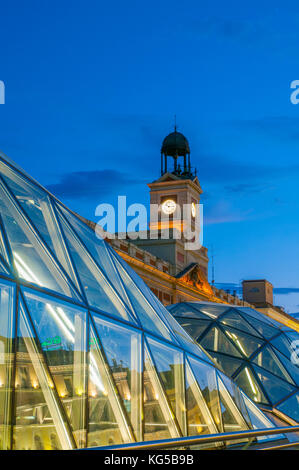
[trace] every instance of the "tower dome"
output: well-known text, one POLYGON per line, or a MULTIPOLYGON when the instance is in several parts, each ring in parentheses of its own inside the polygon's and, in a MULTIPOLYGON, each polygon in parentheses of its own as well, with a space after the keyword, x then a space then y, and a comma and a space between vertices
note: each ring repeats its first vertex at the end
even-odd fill
POLYGON ((178 156, 184 156, 190 153, 190 149, 188 141, 186 137, 175 129, 176 130, 165 137, 162 144, 161 153, 167 156, 177 157, 178 156))

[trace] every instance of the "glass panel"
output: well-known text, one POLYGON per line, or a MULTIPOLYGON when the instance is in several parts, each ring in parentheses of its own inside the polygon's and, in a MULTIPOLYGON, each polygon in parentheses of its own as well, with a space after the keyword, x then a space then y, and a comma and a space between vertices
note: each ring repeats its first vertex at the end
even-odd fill
MULTIPOLYGON (((292 362, 292 360, 288 360, 284 355, 275 350, 275 354, 277 355, 280 360, 284 365, 290 375, 292 376, 293 380, 297 385, 298 387, 299 383, 299 367, 292 362)), ((297 358, 297 354, 296 352, 296 356, 297 358)), ((298 336, 297 339, 298 341, 298 336)))
POLYGON ((284 354, 289 360, 291 356, 293 351, 291 348, 290 344, 283 334, 280 335, 280 336, 276 338, 271 340, 271 344, 274 345, 277 350, 283 354, 284 354))
POLYGON ((33 223, 41 236, 55 255, 74 283, 78 287, 71 263, 68 257, 63 238, 60 232, 52 206, 47 193, 41 190, 36 186, 24 179, 7 167, 6 167, 2 176, 18 201, 24 211, 33 223))
POLYGON ((165 325, 162 322, 153 308, 148 302, 143 295, 143 292, 140 291, 131 278, 119 262, 116 259, 117 268, 126 288, 128 296, 142 327, 152 332, 169 340, 174 341, 165 325))
POLYGON ((68 246, 74 263, 77 269, 84 290, 88 301, 90 305, 119 318, 134 322, 124 305, 111 286, 106 278, 98 268, 93 260, 84 249, 82 245, 71 230, 65 221, 61 216, 60 220, 66 237, 68 242, 68 246))
POLYGON ((219 373, 218 372, 218 376, 220 376, 222 381, 226 388, 229 392, 237 407, 240 411, 242 416, 245 420, 250 429, 252 427, 250 419, 244 401, 241 391, 237 385, 229 378, 223 374, 219 373))
POLYGON ((5 228, 12 250, 14 259, 14 263, 20 278, 38 285, 78 299, 72 288, 63 277, 58 268, 47 253, 41 241, 21 212, 19 210, 11 197, 1 183, 0 188, 0 211, 3 218, 5 228))
POLYGON ((202 320, 188 320, 181 318, 177 318, 177 320, 184 329, 196 340, 205 331, 211 323, 210 321, 202 320))
MULTIPOLYGON (((241 392, 253 427, 253 429, 260 429, 271 428, 275 427, 273 424, 246 395, 241 392)), ((285 437, 281 434, 277 435, 260 436, 256 438, 258 441, 273 440, 282 439, 285 437)))
POLYGON ((68 304, 56 301, 52 298, 44 298, 28 290, 24 290, 26 302, 45 356, 49 365, 58 393, 64 406, 72 428, 77 445, 77 447, 86 447, 86 437, 85 420, 87 376, 86 363, 86 341, 87 337, 86 324, 86 311, 80 309, 68 304))
POLYGON ((204 314, 212 318, 212 319, 216 319, 230 308, 229 306, 224 306, 220 304, 218 305, 202 304, 198 302, 193 302, 195 303, 190 304, 199 311, 204 314))
POLYGON ((54 384, 45 364, 43 356, 39 350, 35 340, 33 330, 24 308, 20 304, 17 344, 16 371, 15 396, 16 412, 16 423, 14 427, 13 444, 14 449, 21 450, 40 450, 73 449, 73 442, 62 413, 54 391, 54 384))
POLYGON ((273 351, 270 346, 266 346, 254 359, 253 362, 257 365, 276 375, 289 382, 293 383, 291 378, 273 351))
POLYGON ((168 307, 166 308, 176 317, 187 317, 197 319, 203 319, 207 320, 208 319, 206 314, 202 314, 198 309, 194 308, 192 304, 186 302, 182 302, 168 307))
POLYGON ((173 411, 174 412, 181 429, 183 435, 186 435, 187 431, 186 427, 185 398, 184 393, 185 389, 184 382, 184 358, 182 352, 160 343, 148 337, 147 338, 149 345, 158 373, 167 395, 173 411))
POLYGON ((186 403, 187 411, 188 433, 189 436, 205 434, 216 434, 218 431, 211 414, 204 399, 201 391, 188 363, 186 361, 186 403))
POLYGON ((237 350, 226 336, 217 328, 213 327, 202 339, 200 343, 203 348, 206 349, 217 352, 224 353, 234 356, 242 358, 241 354, 237 350))
POLYGON ((133 435, 127 423, 108 369, 103 357, 98 339, 92 326, 90 326, 90 341, 89 364, 89 384, 88 388, 89 404, 88 447, 119 444, 134 441, 133 435))
POLYGON ((221 426, 222 428, 221 419, 220 408, 218 390, 216 379, 216 373, 214 368, 202 362, 189 357, 188 359, 192 370, 195 377, 198 383, 204 398, 211 412, 219 431, 221 432, 221 426))
POLYGON ((259 333, 246 322, 239 313, 230 311, 230 312, 224 315, 220 320, 224 325, 233 327, 243 331, 250 334, 260 337, 259 333))
POLYGON ((260 347, 264 344, 263 341, 251 336, 234 329, 225 327, 225 332, 234 344, 240 351, 244 356, 249 357, 260 347))
POLYGON ((227 375, 232 376, 237 370, 244 362, 235 358, 232 358, 223 354, 218 354, 214 352, 212 353, 211 351, 211 355, 215 361, 220 367, 227 375))
POLYGON ((148 350, 145 345, 144 368, 144 441, 179 437, 180 435, 179 431, 175 423, 173 414, 164 393, 163 388, 160 382, 148 350))
POLYGON ((127 305, 129 304, 126 292, 122 285, 119 274, 115 268, 109 254, 109 249, 105 241, 98 238, 94 230, 81 221, 80 219, 60 205, 59 206, 60 210, 71 225, 82 242, 100 268, 106 275, 113 287, 118 293, 127 305))
POLYGON ((246 366, 237 376, 234 380, 240 388, 242 388, 247 395, 256 403, 262 403, 269 404, 267 398, 266 398, 250 368, 246 366))
MULTIPOLYGON (((279 330, 263 322, 251 317, 249 315, 247 319, 255 329, 259 332, 261 336, 267 339, 269 339, 278 334, 279 330)), ((262 316, 262 313, 258 315, 262 316)))
MULTIPOLYGON (((239 410, 233 401, 224 384, 220 378, 218 374, 217 374, 220 402, 221 412, 223 427, 223 432, 235 432, 248 429, 248 427, 241 414, 239 410)), ((234 441, 235 444, 237 441, 234 441)))
POLYGON ((10 285, 2 281, 0 284, 0 346, 0 449, 6 450, 10 448, 11 442, 11 401, 12 379, 12 375, 14 358, 13 349, 15 317, 15 289, 13 285, 10 285))
POLYGON ((299 393, 297 393, 292 396, 278 406, 277 408, 282 412, 296 421, 299 422, 299 393))
POLYGON ((256 366, 253 366, 265 390, 273 405, 288 395, 293 391, 295 391, 295 388, 286 382, 277 378, 274 375, 270 374, 256 366))
POLYGON ((0 260, 0 272, 5 274, 11 276, 11 274, 9 270, 5 265, 4 262, 2 262, 1 258, 0 260))
POLYGON ((10 262, 6 247, 6 242, 5 244, 4 237, 2 231, 1 224, 0 226, 0 254, 5 262, 9 265, 10 265, 10 262))
POLYGON ((138 441, 142 440, 142 428, 141 424, 142 408, 142 394, 141 390, 142 378, 142 374, 141 363, 142 359, 141 346, 141 334, 136 330, 113 323, 109 322, 98 316, 93 315, 96 328, 116 384, 133 427, 136 437, 138 441))

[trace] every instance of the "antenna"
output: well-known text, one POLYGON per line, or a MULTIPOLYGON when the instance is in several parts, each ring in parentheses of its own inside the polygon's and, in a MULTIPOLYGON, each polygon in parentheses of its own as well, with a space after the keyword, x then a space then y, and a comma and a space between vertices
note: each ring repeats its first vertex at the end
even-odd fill
POLYGON ((176 115, 175 113, 174 118, 174 130, 176 133, 177 129, 176 116, 176 115))

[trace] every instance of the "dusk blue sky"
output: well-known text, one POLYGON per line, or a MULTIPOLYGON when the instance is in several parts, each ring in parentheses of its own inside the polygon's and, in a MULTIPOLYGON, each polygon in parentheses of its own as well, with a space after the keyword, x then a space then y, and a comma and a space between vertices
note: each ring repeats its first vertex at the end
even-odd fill
POLYGON ((298 192, 299 170, 299 106, 290 103, 290 83, 299 78, 299 3, 294 1, 209 2, 195 1, 64 1, 10 1, 1 4, 1 57, 0 78, 6 85, 6 104, 0 106, 0 149, 56 195, 72 209, 93 220, 96 206, 102 202, 116 203, 118 195, 128 195, 128 202, 149 203, 147 184, 159 176, 161 141, 173 128, 174 114, 177 115, 178 130, 186 135, 190 143, 192 165, 196 166, 202 187, 205 219, 204 243, 209 249, 214 248, 216 282, 240 286, 241 279, 266 278, 276 287, 275 301, 291 312, 299 312, 299 203, 298 192))

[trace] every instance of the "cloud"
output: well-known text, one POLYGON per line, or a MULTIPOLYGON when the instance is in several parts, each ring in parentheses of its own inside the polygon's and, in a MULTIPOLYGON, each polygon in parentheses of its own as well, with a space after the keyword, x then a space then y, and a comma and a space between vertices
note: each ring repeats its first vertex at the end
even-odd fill
POLYGON ((257 193, 265 191, 265 187, 259 186, 254 184, 238 183, 238 184, 227 186, 224 188, 227 193, 236 193, 240 194, 251 193, 257 193))
POLYGON ((287 295, 295 293, 299 294, 299 288, 293 287, 275 287, 273 290, 274 294, 285 295, 287 295))
POLYGON ((130 185, 144 184, 144 180, 133 179, 125 173, 111 169, 104 169, 106 170, 82 171, 72 172, 66 173, 60 176, 60 181, 57 183, 48 184, 47 189, 56 196, 71 199, 86 199, 92 197, 104 197, 118 190, 118 194, 130 185))

